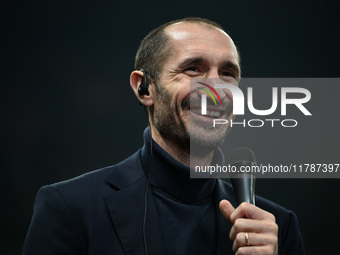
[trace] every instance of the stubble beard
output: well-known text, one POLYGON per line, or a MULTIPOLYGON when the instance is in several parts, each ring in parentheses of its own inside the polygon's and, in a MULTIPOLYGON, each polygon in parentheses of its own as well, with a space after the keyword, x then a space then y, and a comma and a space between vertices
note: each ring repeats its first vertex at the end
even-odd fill
POLYGON ((155 107, 152 119, 155 127, 162 137, 166 141, 187 151, 190 150, 190 135, 185 123, 183 119, 178 117, 181 115, 180 107, 176 103, 175 107, 171 105, 171 97, 167 91, 158 85, 156 90, 158 105, 155 107))
POLYGON ((222 145, 229 130, 229 126, 225 125, 215 128, 210 124, 205 124, 200 122, 196 122, 191 118, 183 118, 186 111, 189 117, 188 103, 190 105, 190 99, 185 100, 179 105, 171 106, 171 96, 167 91, 160 86, 158 86, 156 91, 159 104, 155 107, 152 119, 155 127, 164 139, 176 146, 177 146, 189 153, 194 149, 203 152, 211 151, 222 145))

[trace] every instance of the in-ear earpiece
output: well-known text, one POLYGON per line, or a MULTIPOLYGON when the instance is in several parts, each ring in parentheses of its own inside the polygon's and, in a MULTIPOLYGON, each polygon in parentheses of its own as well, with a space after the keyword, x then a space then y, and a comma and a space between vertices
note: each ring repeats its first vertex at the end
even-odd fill
POLYGON ((143 78, 141 83, 139 87, 138 88, 138 92, 140 96, 145 95, 149 95, 148 86, 149 86, 147 78, 147 72, 145 70, 141 69, 141 70, 143 73, 143 78))

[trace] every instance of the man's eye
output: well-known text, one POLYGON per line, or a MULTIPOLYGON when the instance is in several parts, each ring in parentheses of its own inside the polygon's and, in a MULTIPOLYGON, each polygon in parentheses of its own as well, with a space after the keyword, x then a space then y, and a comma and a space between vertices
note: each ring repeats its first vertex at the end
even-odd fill
POLYGON ((226 71, 224 72, 222 72, 221 75, 224 76, 229 76, 234 77, 234 74, 232 72, 226 71))
POLYGON ((185 71, 198 72, 198 68, 196 67, 189 67, 185 69, 185 71))

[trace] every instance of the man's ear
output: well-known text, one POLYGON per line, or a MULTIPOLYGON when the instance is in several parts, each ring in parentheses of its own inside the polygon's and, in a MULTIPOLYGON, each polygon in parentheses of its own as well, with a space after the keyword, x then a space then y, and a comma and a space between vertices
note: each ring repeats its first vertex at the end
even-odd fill
POLYGON ((154 92, 153 87, 148 78, 147 76, 146 79, 146 80, 149 84, 148 91, 148 95, 144 93, 142 94, 139 93, 138 89, 140 86, 143 80, 143 76, 148 74, 145 74, 147 73, 137 70, 136 70, 132 72, 130 76, 130 85, 138 99, 144 106, 148 107, 152 105, 153 105, 154 101, 153 102, 154 92))

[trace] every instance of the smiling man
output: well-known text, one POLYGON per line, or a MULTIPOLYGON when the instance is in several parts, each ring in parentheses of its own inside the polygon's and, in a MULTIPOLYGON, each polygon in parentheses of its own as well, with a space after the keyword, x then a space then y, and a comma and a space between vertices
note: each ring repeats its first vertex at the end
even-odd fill
MULTIPOLYGON (((212 129, 212 120, 209 115, 204 116, 199 114, 195 111, 191 111, 190 106, 196 101, 196 105, 200 105, 200 100, 197 95, 193 98, 194 93, 190 90, 190 79, 195 78, 217 78, 231 80, 237 85, 237 80, 240 76, 239 54, 231 38, 213 22, 181 22, 167 24, 150 34, 148 41, 144 40, 137 54, 136 63, 136 69, 146 69, 153 81, 150 87, 150 95, 142 97, 138 94, 138 87, 144 74, 140 71, 134 71, 131 76, 131 85, 142 104, 148 107, 153 139, 173 157, 183 163, 189 166, 190 143, 197 143, 209 149, 211 154, 205 156, 211 162, 213 149, 219 145, 225 136, 228 126, 224 125, 224 130, 212 129), (154 60, 149 56, 151 64, 146 61, 140 60, 146 52, 153 51, 147 47, 153 47, 156 40, 164 40, 162 48, 153 52, 154 55, 161 55, 157 66, 153 66, 154 60), (209 131, 209 139, 204 135, 209 131), (206 126, 201 124, 208 121, 206 126)), ((227 113, 224 107, 207 112, 214 113, 213 117, 221 112, 222 117, 227 113)), ((231 99, 226 96, 229 92, 221 93, 223 102, 231 99)))
POLYGON ((233 190, 228 183, 215 179, 190 179, 190 166, 191 160, 200 165, 208 165, 214 162, 224 163, 223 155, 218 147, 228 133, 227 124, 212 130, 212 118, 233 118, 230 108, 232 99, 228 91, 218 90, 223 107, 209 104, 206 115, 201 115, 198 107, 202 90, 190 87, 190 82, 194 79, 208 79, 213 78, 237 85, 241 74, 239 54, 232 40, 220 26, 208 20, 197 18, 188 18, 168 23, 154 30, 143 39, 136 57, 136 70, 132 72, 130 79, 131 86, 138 99, 147 108, 150 126, 144 133, 145 145, 138 152, 119 164, 92 172, 68 181, 46 186, 40 189, 35 202, 34 213, 24 246, 24 254, 170 254, 290 254, 304 254, 303 245, 295 214, 261 197, 256 197, 256 206, 246 203, 236 206, 233 190), (192 144, 200 148, 198 151, 192 150, 192 144))

